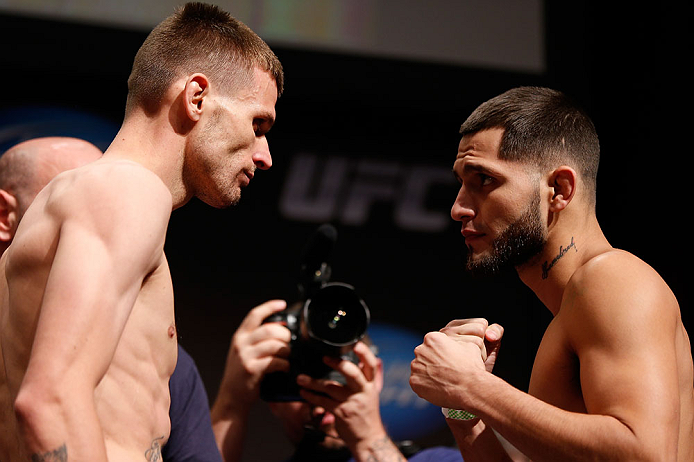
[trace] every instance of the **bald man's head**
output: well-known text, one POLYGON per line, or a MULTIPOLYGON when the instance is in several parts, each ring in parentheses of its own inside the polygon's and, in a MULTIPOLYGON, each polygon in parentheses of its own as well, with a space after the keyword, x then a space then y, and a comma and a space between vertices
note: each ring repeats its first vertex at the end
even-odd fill
POLYGON ((65 137, 45 137, 22 142, 9 149, 0 158, 0 254, 8 247, 14 236, 18 223, 35 197, 57 174, 83 165, 99 158, 102 153, 95 145, 81 139, 65 137))

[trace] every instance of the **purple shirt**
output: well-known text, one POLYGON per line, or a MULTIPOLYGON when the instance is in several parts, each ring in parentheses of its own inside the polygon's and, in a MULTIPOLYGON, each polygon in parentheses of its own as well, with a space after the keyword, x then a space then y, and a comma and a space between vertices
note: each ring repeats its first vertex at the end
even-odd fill
POLYGON ((163 447, 162 454, 163 460, 167 462, 222 462, 222 458, 217 447, 212 428, 208 398, 203 383, 193 359, 179 344, 178 351, 178 361, 169 383, 171 402, 169 414, 171 421, 171 433, 167 444, 163 447))

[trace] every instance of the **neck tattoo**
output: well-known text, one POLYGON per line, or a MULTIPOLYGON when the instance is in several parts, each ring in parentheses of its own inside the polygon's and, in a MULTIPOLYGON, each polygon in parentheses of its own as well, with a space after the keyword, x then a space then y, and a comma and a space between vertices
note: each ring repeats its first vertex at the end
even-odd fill
POLYGON ((570 244, 565 248, 560 245, 559 252, 549 264, 547 261, 543 262, 542 267, 542 279, 547 279, 548 274, 551 269, 557 262, 560 259, 572 248, 577 252, 577 248, 574 241, 574 237, 572 236, 570 244))

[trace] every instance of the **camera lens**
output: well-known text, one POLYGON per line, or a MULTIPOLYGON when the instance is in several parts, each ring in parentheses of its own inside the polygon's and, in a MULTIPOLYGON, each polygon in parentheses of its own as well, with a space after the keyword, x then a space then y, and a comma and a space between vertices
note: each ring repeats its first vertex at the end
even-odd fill
POLYGON ((352 286, 341 283, 328 283, 314 293, 312 298, 306 301, 304 308, 304 316, 310 337, 331 345, 339 346, 348 345, 356 342, 364 335, 369 323, 369 312, 367 307, 357 295, 352 286))

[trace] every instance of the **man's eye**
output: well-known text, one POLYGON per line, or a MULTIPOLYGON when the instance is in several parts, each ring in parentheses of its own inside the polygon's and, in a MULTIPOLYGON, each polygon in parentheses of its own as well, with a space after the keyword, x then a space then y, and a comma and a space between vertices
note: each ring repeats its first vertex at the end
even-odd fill
POLYGON ((486 186, 492 183, 493 182, 493 178, 487 175, 483 174, 479 174, 480 182, 482 186, 486 186))
POLYGON ((266 131, 265 128, 265 121, 261 119, 255 119, 253 122, 253 129, 256 136, 260 136, 264 135, 266 131))

